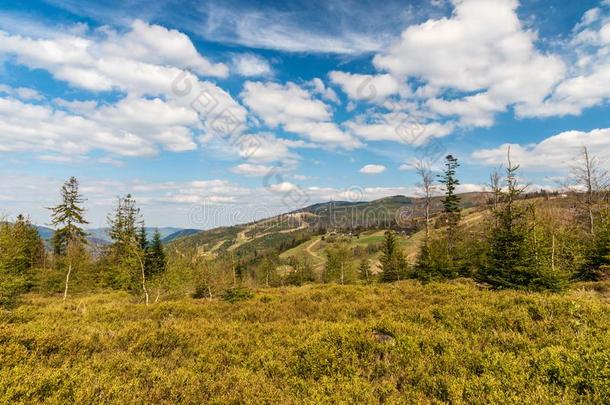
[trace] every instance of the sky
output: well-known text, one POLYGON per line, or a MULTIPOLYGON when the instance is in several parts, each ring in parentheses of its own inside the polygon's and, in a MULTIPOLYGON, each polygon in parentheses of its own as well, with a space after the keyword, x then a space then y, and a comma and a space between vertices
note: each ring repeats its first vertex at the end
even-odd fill
POLYGON ((23 212, 40 226, 50 222, 47 208, 58 202, 60 185, 72 175, 79 179, 91 227, 103 226, 118 197, 130 193, 136 198, 147 225, 204 229, 262 218, 330 200, 366 201, 391 195, 418 195, 415 162, 421 159, 440 171, 444 155, 451 154, 459 158, 460 192, 482 190, 491 170, 505 163, 509 145, 512 159, 521 165, 521 177, 533 188, 557 188, 585 145, 606 166, 610 158, 610 0, 542 0, 262 1, 128 0, 124 1, 48 0, 16 1, 0 0, 0 216, 10 219, 23 212))

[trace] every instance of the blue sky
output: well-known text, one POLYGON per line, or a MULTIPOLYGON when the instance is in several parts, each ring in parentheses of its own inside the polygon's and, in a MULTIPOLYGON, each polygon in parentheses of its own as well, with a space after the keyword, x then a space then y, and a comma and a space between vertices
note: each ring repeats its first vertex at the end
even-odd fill
POLYGON ((490 170, 504 162, 508 145, 532 188, 553 188, 564 178, 582 146, 588 146, 605 164, 610 156, 610 1, 503 0, 339 1, 278 2, 210 1, 104 1, 50 0, 42 1, 0 1, 0 214, 10 217, 26 212, 39 225, 48 222, 47 207, 57 201, 59 185, 72 174, 80 178, 91 226, 102 226, 118 195, 134 193, 148 225, 206 228, 260 218, 326 200, 368 200, 398 194, 417 195, 414 160, 425 160, 438 170, 442 154, 453 153, 461 160, 462 191, 481 190, 490 170))

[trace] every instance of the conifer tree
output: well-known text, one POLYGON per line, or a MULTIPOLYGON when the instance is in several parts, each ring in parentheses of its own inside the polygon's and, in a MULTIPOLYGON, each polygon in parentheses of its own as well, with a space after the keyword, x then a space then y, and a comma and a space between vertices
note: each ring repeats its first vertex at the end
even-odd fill
POLYGON ((456 175, 456 171, 459 166, 458 159, 451 155, 447 155, 445 159, 445 168, 442 175, 438 175, 439 181, 443 186, 446 195, 442 201, 443 207, 443 211, 446 220, 449 250, 451 248, 456 237, 457 228, 461 217, 461 199, 456 193, 456 189, 460 182, 456 175))
POLYGON ((160 233, 157 228, 153 235, 153 239, 146 249, 147 255, 147 266, 148 274, 153 275, 161 273, 165 271, 166 267, 166 257, 163 246, 160 233))
POLYGON ((142 221, 138 230, 138 232, 137 239, 140 246, 141 250, 146 252, 148 250, 149 244, 148 238, 147 236, 147 232, 143 221, 142 221))
POLYGON ((86 233, 82 227, 89 223, 84 219, 84 214, 85 210, 81 206, 85 201, 80 194, 79 189, 79 183, 75 177, 71 177, 63 185, 61 191, 61 203, 54 207, 50 208, 51 212, 51 225, 57 228, 53 236, 53 247, 56 255, 64 255, 70 244, 86 244, 86 233))
POLYGON ((362 259, 360 263, 358 271, 360 278, 366 282, 367 284, 370 283, 371 273, 371 268, 370 261, 367 259, 362 259))
POLYGON ((401 250, 397 245, 396 237, 392 231, 386 231, 382 249, 382 256, 380 260, 381 264, 381 282, 394 282, 406 278, 407 268, 407 262, 401 250))
POLYGON ((129 193, 127 196, 118 199, 117 207, 112 215, 108 217, 108 221, 110 229, 109 234, 113 242, 110 248, 111 255, 111 259, 117 269, 114 279, 112 283, 116 286, 133 288, 136 281, 139 277, 142 290, 148 305, 148 292, 146 286, 146 252, 141 248, 144 242, 141 238, 141 232, 137 230, 143 228, 143 224, 140 218, 140 210, 137 208, 135 199, 129 193))
POLYGON ((18 275, 23 274, 40 263, 44 257, 44 244, 38 233, 37 229, 31 224, 30 220, 23 215, 18 215, 14 224, 4 221, 0 221, 0 272, 7 274, 18 275))
POLYGON ((349 263, 350 252, 344 242, 338 242, 327 249, 327 259, 323 276, 325 282, 338 282, 343 285, 350 278, 351 269, 349 263))
POLYGON ((71 177, 63 185, 61 191, 61 203, 54 207, 50 208, 51 212, 51 223, 56 229, 53 238, 53 245, 54 251, 57 256, 64 256, 68 263, 68 269, 66 274, 64 294, 63 299, 67 299, 70 278, 76 258, 85 254, 84 247, 87 243, 86 236, 83 226, 89 224, 84 218, 84 209, 81 205, 85 201, 80 194, 78 181, 75 177, 71 177))
POLYGON ((511 164, 509 148, 508 157, 508 165, 506 169, 506 189, 502 203, 498 208, 492 211, 497 225, 492 228, 490 235, 490 248, 487 268, 483 270, 483 276, 486 281, 499 288, 522 288, 531 286, 535 277, 535 267, 534 258, 528 244, 529 226, 527 222, 528 207, 517 204, 517 200, 526 188, 519 186, 517 174, 520 166, 511 164))

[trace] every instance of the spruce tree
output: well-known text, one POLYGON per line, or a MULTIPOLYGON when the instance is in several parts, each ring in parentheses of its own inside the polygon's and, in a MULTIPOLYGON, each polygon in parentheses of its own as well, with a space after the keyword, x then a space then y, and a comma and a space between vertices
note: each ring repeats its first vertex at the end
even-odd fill
POLYGON ((328 248, 326 252, 327 254, 327 259, 323 276, 323 280, 326 282, 338 282, 341 284, 345 284, 351 277, 351 268, 349 262, 350 252, 345 242, 338 242, 328 248))
POLYGON ((81 205, 85 201, 80 194, 78 180, 74 177, 72 177, 63 184, 61 191, 61 203, 54 207, 50 208, 51 212, 51 223, 56 229, 53 238, 53 246, 55 254, 66 258, 68 265, 65 282, 64 294, 63 299, 67 299, 70 278, 75 260, 79 257, 85 255, 84 247, 87 243, 86 234, 82 226, 89 224, 84 218, 84 209, 81 205))
POLYGON ((7 222, 0 222, 0 272, 9 275, 18 275, 23 274, 37 265, 41 263, 44 257, 44 244, 38 233, 37 229, 32 225, 29 219, 22 215, 18 215, 14 224, 7 222))
POLYGON ((79 183, 75 177, 71 177, 63 185, 61 191, 61 203, 54 207, 50 208, 51 212, 51 225, 56 228, 52 241, 54 251, 56 255, 65 255, 70 244, 87 244, 86 233, 82 227, 89 223, 84 219, 84 214, 85 210, 81 206, 85 201, 79 193, 79 183))
POLYGON ((392 231, 386 231, 382 249, 382 256, 380 260, 381 264, 381 275, 380 277, 382 282, 393 282, 406 278, 407 268, 407 262, 402 252, 397 245, 396 237, 392 231))
POLYGON ((456 169, 460 166, 457 159, 451 155, 446 155, 445 168, 442 175, 438 175, 439 179, 439 183, 443 184, 445 195, 442 201, 443 207, 443 212, 446 218, 447 229, 450 241, 454 240, 457 227, 461 218, 461 199, 456 193, 456 189, 460 182, 456 175, 456 169))
POLYGON ((443 216, 445 220, 446 229, 445 260, 440 260, 440 258, 433 258, 438 262, 445 262, 446 267, 445 272, 448 274, 454 274, 459 266, 456 250, 458 228, 461 218, 461 199, 456 193, 456 189, 460 182, 456 175, 456 171, 459 166, 458 159, 451 155, 447 155, 445 159, 445 168, 442 175, 438 175, 439 181, 444 187, 445 195, 442 201, 443 207, 443 216))
POLYGON ((371 268, 370 261, 367 259, 363 259, 360 263, 358 271, 360 278, 368 284, 369 282, 370 284, 371 272, 371 268))
POLYGON ((142 251, 147 251, 149 246, 148 238, 147 236, 147 232, 143 221, 142 221, 138 230, 137 241, 138 239, 138 244, 139 244, 142 251))
POLYGON ((148 274, 153 275, 161 273, 165 271, 166 267, 166 258, 162 242, 160 233, 157 228, 153 234, 153 238, 150 244, 147 248, 147 266, 148 274))
POLYGON ((117 207, 112 215, 108 217, 108 221, 110 229, 109 234, 113 242, 110 248, 111 261, 114 265, 114 271, 111 276, 109 282, 115 287, 135 289, 136 284, 140 284, 148 304, 148 293, 146 287, 146 252, 142 250, 141 245, 143 242, 140 237, 139 229, 143 227, 140 217, 140 210, 137 208, 135 199, 129 193, 127 196, 118 199, 117 207))
POLYGON ((507 189, 502 206, 493 212, 497 225, 493 228, 491 233, 489 261, 488 267, 485 272, 486 280, 497 287, 516 287, 527 286, 530 282, 532 277, 531 266, 532 268, 531 258, 527 249, 528 224, 526 219, 527 209, 521 206, 517 206, 516 202, 523 190, 518 186, 516 174, 519 168, 509 163, 506 181, 507 189))

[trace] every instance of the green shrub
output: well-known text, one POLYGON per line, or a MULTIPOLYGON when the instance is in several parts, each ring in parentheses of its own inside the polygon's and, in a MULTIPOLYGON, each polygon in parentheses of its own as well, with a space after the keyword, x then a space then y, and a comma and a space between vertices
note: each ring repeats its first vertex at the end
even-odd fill
POLYGON ((245 287, 236 287, 227 290, 222 294, 221 298, 225 301, 232 303, 249 300, 249 299, 253 298, 254 295, 252 291, 245 287))

